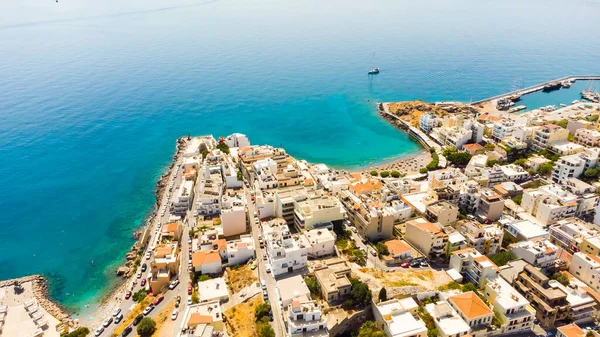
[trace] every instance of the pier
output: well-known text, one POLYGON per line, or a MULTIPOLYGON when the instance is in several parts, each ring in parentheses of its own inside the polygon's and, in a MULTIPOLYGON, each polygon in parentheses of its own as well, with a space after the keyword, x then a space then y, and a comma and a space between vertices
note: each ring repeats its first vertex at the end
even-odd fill
POLYGON ((498 95, 477 101, 471 102, 471 105, 477 105, 499 99, 506 98, 513 95, 524 95, 528 94, 542 90, 545 85, 556 82, 561 82, 569 80, 571 81, 584 80, 600 80, 600 75, 583 75, 581 76, 568 76, 561 78, 534 85, 526 88, 521 89, 498 95))

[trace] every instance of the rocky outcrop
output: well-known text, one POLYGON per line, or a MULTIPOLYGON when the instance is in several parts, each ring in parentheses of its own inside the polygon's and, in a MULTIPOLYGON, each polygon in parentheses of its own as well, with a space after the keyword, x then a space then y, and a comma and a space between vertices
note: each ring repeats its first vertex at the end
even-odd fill
POLYGON ((122 266, 122 267, 117 268, 116 274, 118 275, 116 276, 125 276, 125 277, 129 274, 130 268, 126 266, 122 266))

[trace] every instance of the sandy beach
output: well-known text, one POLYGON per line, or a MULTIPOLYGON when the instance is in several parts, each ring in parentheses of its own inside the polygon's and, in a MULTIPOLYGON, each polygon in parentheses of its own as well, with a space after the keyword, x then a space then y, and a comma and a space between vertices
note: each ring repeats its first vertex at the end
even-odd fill
POLYGON ((420 169, 428 164, 432 159, 430 152, 424 151, 420 153, 413 156, 401 158, 392 161, 370 166, 366 168, 361 169, 354 171, 361 173, 370 175, 370 171, 378 171, 379 173, 385 171, 389 172, 396 171, 407 175, 418 174, 420 169))

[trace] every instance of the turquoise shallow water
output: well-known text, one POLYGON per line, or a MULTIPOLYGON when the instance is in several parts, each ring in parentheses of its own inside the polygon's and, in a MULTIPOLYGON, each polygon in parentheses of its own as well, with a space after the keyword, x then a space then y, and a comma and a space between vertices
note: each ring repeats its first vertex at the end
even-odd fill
POLYGON ((153 185, 170 160, 176 138, 187 133, 225 135, 235 132, 247 133, 252 142, 285 147, 292 155, 312 161, 350 168, 417 152, 421 149, 404 135, 376 116, 374 102, 415 99, 432 100, 474 100, 509 91, 517 77, 528 85, 571 74, 598 73, 600 46, 594 42, 600 8, 597 3, 549 0, 483 2, 476 0, 448 1, 328 1, 226 0, 214 2, 145 0, 86 2, 72 0, 0 2, 0 245, 0 279, 41 272, 51 277, 52 295, 74 311, 98 300, 115 280, 113 273, 132 243, 131 233, 148 213, 153 202, 153 185), (383 71, 370 79, 365 72, 375 64, 383 71))

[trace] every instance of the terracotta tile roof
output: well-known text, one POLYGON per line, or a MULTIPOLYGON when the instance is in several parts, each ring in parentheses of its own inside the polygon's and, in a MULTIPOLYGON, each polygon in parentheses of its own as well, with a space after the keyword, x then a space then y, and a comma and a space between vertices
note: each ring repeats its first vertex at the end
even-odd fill
POLYGON ((213 241, 213 245, 215 245, 217 246, 216 250, 221 251, 226 250, 226 240, 224 239, 218 239, 213 241))
POLYGON ((189 319, 188 322, 188 326, 192 325, 207 324, 212 323, 213 321, 212 316, 208 315, 202 315, 198 313, 194 313, 192 314, 191 314, 189 319))
POLYGON ((407 244, 401 241, 402 240, 392 239, 394 240, 389 240, 384 243, 387 246, 389 251, 392 256, 402 254, 411 251, 411 247, 407 244))
POLYGON ((214 251, 202 251, 196 252, 192 254, 192 265, 195 267, 205 264, 217 262, 222 260, 221 259, 220 254, 216 251, 212 250, 214 251))
POLYGON ((449 299, 462 313, 465 317, 469 320, 493 314, 492 310, 472 291, 465 293, 461 294, 450 297, 449 299))
POLYGON ((419 228, 427 231, 434 234, 440 233, 440 229, 432 223, 428 222, 423 223, 419 222, 415 222, 414 225, 419 228))
POLYGON ((503 119, 500 117, 487 114, 483 114, 478 117, 478 120, 483 121, 492 121, 490 122, 496 121, 500 121, 503 119))
POLYGON ((163 232, 173 232, 177 230, 179 225, 179 223, 177 222, 173 222, 168 224, 163 227, 163 232))
POLYGON ((562 326, 557 328, 558 330, 559 331, 567 337, 582 337, 586 334, 585 333, 580 327, 573 323, 571 324, 562 326))
POLYGON ((309 186, 314 184, 314 183, 313 179, 307 178, 309 179, 305 179, 304 184, 305 186, 309 186))
POLYGON ((497 270, 499 270, 499 267, 492 261, 487 257, 487 256, 484 255, 474 258, 474 262, 475 261, 479 263, 486 262, 486 261, 492 264, 493 267, 497 270))
POLYGON ((350 188, 353 191, 358 195, 382 188, 382 182, 378 180, 373 180, 371 179, 364 183, 359 183, 351 185, 350 188))
POLYGON ((479 151, 484 149, 484 147, 479 144, 475 143, 473 144, 465 144, 462 146, 471 152, 474 152, 479 151))

